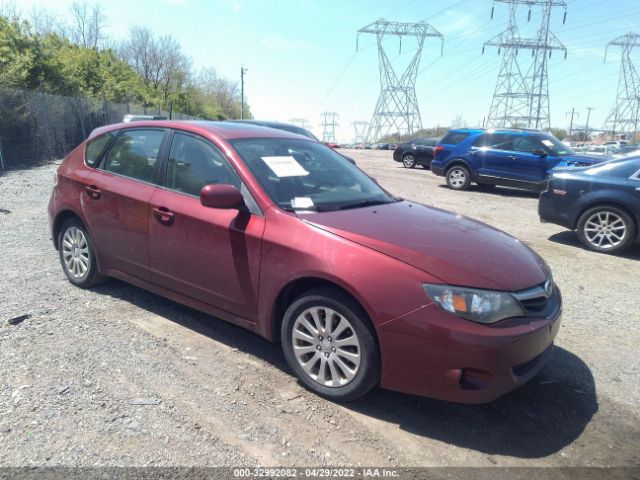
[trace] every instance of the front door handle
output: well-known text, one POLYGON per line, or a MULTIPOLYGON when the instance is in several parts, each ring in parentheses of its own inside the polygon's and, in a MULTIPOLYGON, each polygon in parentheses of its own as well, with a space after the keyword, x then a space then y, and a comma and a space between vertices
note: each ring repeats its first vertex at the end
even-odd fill
POLYGON ((164 207, 153 208, 153 213, 157 220, 161 223, 165 225, 170 225, 173 223, 174 215, 168 208, 164 207))
POLYGON ((512 160, 516 160, 519 158, 516 156, 510 155, 512 156, 508 156, 508 159, 512 160))
POLYGON ((86 190, 89 197, 93 199, 97 199, 100 197, 101 191, 94 185, 90 185, 85 187, 85 191, 86 190))
POLYGON ((640 187, 636 187, 635 190, 639 192, 640 192, 640 187))

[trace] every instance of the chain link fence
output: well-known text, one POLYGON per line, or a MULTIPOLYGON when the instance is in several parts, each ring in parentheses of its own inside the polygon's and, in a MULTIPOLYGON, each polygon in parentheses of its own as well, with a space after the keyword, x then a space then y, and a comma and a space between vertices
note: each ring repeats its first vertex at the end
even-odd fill
POLYGON ((177 120, 193 120, 199 118, 174 112, 169 112, 132 103, 116 103, 81 97, 71 97, 47 94, 40 91, 29 91, 9 89, 0 89, 0 170, 29 167, 38 163, 63 157, 86 138, 93 129, 104 125, 121 122, 125 115, 158 115, 177 120))

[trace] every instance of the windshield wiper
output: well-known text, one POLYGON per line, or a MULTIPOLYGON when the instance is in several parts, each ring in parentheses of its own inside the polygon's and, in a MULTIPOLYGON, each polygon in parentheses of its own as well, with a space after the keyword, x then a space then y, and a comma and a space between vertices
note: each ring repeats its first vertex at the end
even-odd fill
POLYGON ((352 203, 339 206, 336 210, 342 210, 358 208, 381 205, 390 203, 394 203, 393 202, 382 200, 366 200, 352 203))

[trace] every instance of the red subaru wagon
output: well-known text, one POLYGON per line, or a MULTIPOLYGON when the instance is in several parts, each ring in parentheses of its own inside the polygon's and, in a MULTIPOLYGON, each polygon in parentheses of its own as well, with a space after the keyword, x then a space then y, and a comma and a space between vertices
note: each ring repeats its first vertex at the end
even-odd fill
POLYGON ((270 340, 280 341, 289 366, 308 389, 338 402, 358 398, 379 383, 384 388, 458 402, 477 403, 490 401, 526 382, 541 369, 549 355, 560 323, 561 295, 544 260, 515 238, 484 224, 450 212, 394 197, 350 162, 322 144, 288 132, 239 123, 155 121, 113 125, 100 128, 69 154, 58 169, 49 207, 51 232, 67 279, 78 287, 89 287, 111 276, 246 328, 270 340))

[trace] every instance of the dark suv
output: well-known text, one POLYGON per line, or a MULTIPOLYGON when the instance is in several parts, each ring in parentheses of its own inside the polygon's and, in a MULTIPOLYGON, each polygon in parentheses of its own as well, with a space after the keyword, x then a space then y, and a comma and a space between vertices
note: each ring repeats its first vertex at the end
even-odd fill
POLYGON ((537 191, 544 190, 550 171, 557 166, 586 166, 602 162, 604 157, 578 155, 568 146, 562 143, 552 135, 536 130, 512 129, 456 129, 449 132, 436 147, 436 153, 430 169, 437 175, 445 176, 449 187, 458 190, 464 190, 473 182, 479 185, 501 185, 537 191))

